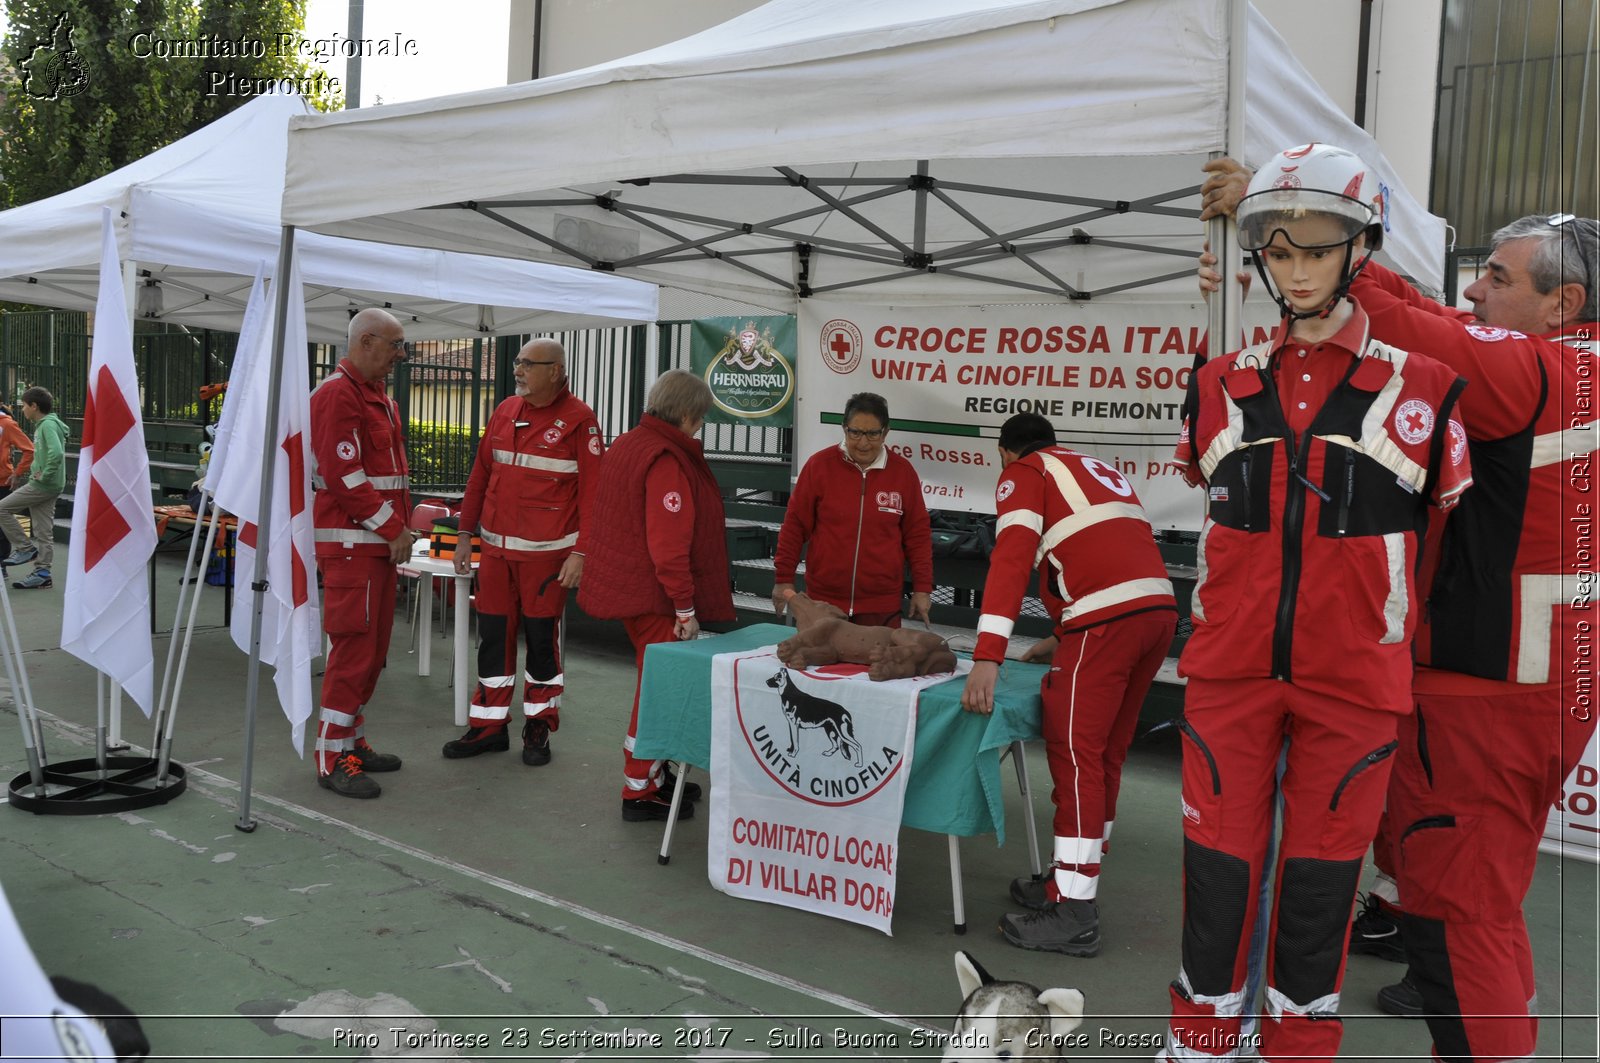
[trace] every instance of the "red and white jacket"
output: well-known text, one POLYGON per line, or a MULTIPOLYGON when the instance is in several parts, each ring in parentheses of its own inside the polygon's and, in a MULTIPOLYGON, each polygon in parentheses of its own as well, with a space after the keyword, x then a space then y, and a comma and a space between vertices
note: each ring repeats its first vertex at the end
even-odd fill
POLYGON ((386 392, 383 381, 369 382, 361 378, 347 358, 317 386, 310 399, 316 553, 320 557, 348 554, 389 554, 389 544, 407 528, 410 502, 408 470, 398 408, 386 392))
POLYGON ((1057 444, 1032 451, 1005 467, 996 487, 997 533, 984 589, 974 660, 1002 661, 1034 567, 1038 567, 1041 598, 1054 619, 1057 636, 1151 610, 1177 611, 1175 598, 1150 522, 1129 481, 1112 464, 1057 444))
POLYGON ((1447 509, 1472 482, 1466 435, 1455 408, 1465 381, 1430 358, 1368 340, 1366 315, 1358 308, 1338 334, 1317 345, 1289 338, 1281 327, 1272 342, 1211 360, 1190 380, 1196 412, 1184 426, 1176 455, 1207 488, 1208 509, 1197 547, 1198 578, 1190 609, 1194 630, 1179 662, 1182 675, 1210 679, 1276 678, 1385 712, 1409 713, 1412 670, 1410 644, 1418 614, 1417 571, 1428 504, 1447 509))
POLYGON ((1596 403, 1596 322, 1585 322, 1542 338, 1478 323, 1473 315, 1428 301, 1396 275, 1371 263, 1352 290, 1368 309, 1374 334, 1389 342, 1425 350, 1472 382, 1460 400, 1467 427, 1475 484, 1438 534, 1430 534, 1423 586, 1431 588, 1415 647, 1420 691, 1489 693, 1502 684, 1571 686, 1574 656, 1586 643, 1596 592, 1595 536, 1600 415, 1596 403))
POLYGON ((601 432, 592 409, 564 388, 551 403, 538 408, 516 394, 497 406, 480 441, 459 514, 462 528, 478 528, 485 552, 513 558, 569 552, 577 542, 580 518, 594 492, 604 448, 601 432))
POLYGON ((774 579, 779 583, 793 583, 802 548, 806 548, 805 590, 809 597, 835 605, 847 614, 897 612, 901 607, 908 563, 914 592, 931 592, 933 571, 930 521, 923 499, 920 479, 909 461, 885 447, 872 467, 861 469, 840 444, 815 453, 803 467, 790 497, 776 547, 774 579))

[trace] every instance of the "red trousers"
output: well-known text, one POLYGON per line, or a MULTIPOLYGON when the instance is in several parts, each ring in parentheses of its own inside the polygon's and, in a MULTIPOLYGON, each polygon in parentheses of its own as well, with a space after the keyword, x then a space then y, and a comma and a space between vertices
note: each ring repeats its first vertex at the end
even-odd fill
POLYGON ((323 584, 323 627, 330 643, 320 696, 321 706, 317 740, 317 771, 327 774, 337 753, 353 748, 356 740, 364 737, 364 708, 369 702, 386 661, 394 615, 397 576, 395 564, 385 555, 354 554, 317 558, 323 584))
POLYGON ((559 728, 559 711, 564 682, 560 653, 560 621, 568 593, 557 578, 567 553, 524 555, 513 559, 497 552, 484 554, 478 570, 478 586, 474 606, 479 618, 478 680, 470 704, 469 725, 474 728, 507 726, 517 683, 517 630, 521 629, 527 661, 522 683, 521 712, 527 719, 540 715, 553 731, 559 728))
POLYGON ((634 647, 636 655, 636 686, 629 726, 623 745, 624 761, 622 797, 625 801, 643 799, 654 795, 662 782, 661 760, 641 760, 634 757, 633 752, 638 721, 639 699, 646 648, 652 644, 677 641, 675 630, 675 617, 671 615, 644 614, 623 620, 624 627, 634 647))
POLYGON ((1382 811, 1399 717, 1271 679, 1209 680, 1191 678, 1186 691, 1182 793, 1185 897, 1181 972, 1171 989, 1172 1014, 1166 1057, 1187 1059, 1226 1056, 1238 1045, 1250 940, 1273 810, 1276 769, 1285 736, 1290 739, 1282 782, 1283 818, 1267 956, 1266 1011, 1259 1028, 1262 1060, 1330 1060, 1336 1056, 1343 1029, 1336 1015, 1345 965, 1348 928, 1363 860, 1382 811))
POLYGON ((1595 731, 1592 710, 1568 709, 1560 690, 1518 694, 1467 695, 1418 694, 1416 715, 1402 722, 1400 747, 1389 792, 1391 818, 1399 833, 1400 892, 1405 911, 1404 937, 1413 978, 1420 988, 1437 1059, 1499 1061, 1533 1056, 1537 1032, 1533 962, 1522 904, 1533 878, 1540 839, 1551 807, 1595 731))
POLYGON ((1043 704, 1042 731, 1053 783, 1055 887, 1062 897, 1092 900, 1096 895, 1102 853, 1115 813, 1122 770, 1143 702, 1173 637, 1177 617, 1170 611, 1151 611, 1061 636, 1041 691, 1043 704))

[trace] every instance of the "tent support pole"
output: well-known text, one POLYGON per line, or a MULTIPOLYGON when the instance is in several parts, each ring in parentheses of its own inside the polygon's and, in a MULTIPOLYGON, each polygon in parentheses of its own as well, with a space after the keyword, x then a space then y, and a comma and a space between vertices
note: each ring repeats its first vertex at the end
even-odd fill
MULTIPOLYGON (((249 814, 253 773, 253 752, 259 696, 261 661, 261 637, 270 545, 271 497, 274 484, 282 379, 285 368, 282 347, 288 311, 289 285, 295 230, 293 226, 284 226, 278 268, 273 280, 275 309, 273 329, 267 350, 272 362, 264 430, 262 480, 258 511, 254 569, 252 579, 252 618, 246 692, 243 767, 241 772, 239 814, 235 829, 248 833, 255 830, 256 824, 249 814)), ((295 371, 303 371, 297 358, 295 371)))
MULTIPOLYGON (((122 263, 125 305, 128 315, 128 334, 131 345, 134 335, 134 324, 136 320, 137 263, 131 260, 127 260, 122 263)), ((104 731, 104 741, 111 749, 125 749, 129 744, 123 740, 122 732, 120 687, 113 683, 113 695, 111 700, 109 726, 104 731)))
MULTIPOLYGON (((1242 319, 1242 287, 1236 279, 1241 257, 1236 226, 1230 218, 1212 218, 1207 224, 1207 238, 1217 255, 1220 289, 1208 302, 1208 350, 1212 358, 1236 348, 1242 319)), ((1242 151, 1244 142, 1244 94, 1247 53, 1248 17, 1246 0, 1230 0, 1228 33, 1229 47, 1226 137, 1223 151, 1211 153, 1212 159, 1242 151)))

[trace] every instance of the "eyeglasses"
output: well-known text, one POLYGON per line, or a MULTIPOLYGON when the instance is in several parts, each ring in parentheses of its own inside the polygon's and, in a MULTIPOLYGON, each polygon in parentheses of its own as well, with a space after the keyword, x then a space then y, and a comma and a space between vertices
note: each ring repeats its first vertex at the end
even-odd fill
MULTIPOLYGON (((1586 291, 1587 301, 1593 303, 1595 278, 1585 241, 1582 220, 1572 213, 1557 213, 1546 218, 1546 223, 1553 228, 1560 230, 1567 226, 1571 227, 1571 243, 1578 255, 1582 269, 1582 283, 1586 291)), ((1563 276, 1563 283, 1571 283, 1563 276)), ((1568 242, 1563 239, 1563 250, 1568 242)))
POLYGON ((563 364, 558 360, 532 360, 519 358, 514 360, 514 366, 525 369, 531 368, 536 366, 555 365, 563 364))
POLYGON ((377 334, 369 332, 363 335, 375 337, 395 351, 404 353, 408 349, 406 342, 403 338, 395 339, 385 339, 377 334))
POLYGON ((864 440, 879 440, 886 434, 887 429, 880 429, 872 430, 853 428, 845 428, 844 433, 850 439, 855 441, 864 440))

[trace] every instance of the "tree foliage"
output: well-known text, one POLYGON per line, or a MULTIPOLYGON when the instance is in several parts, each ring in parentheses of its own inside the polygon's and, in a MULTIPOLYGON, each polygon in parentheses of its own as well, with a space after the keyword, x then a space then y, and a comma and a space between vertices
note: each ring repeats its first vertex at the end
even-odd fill
POLYGON ((304 0, 109 0, 8 0, 9 33, 0 43, 0 94, 0 207, 15 206, 82 185, 187 135, 248 101, 277 79, 290 78, 314 106, 327 111, 342 106, 342 95, 333 89, 322 69, 303 58, 291 44, 303 38, 304 0))

